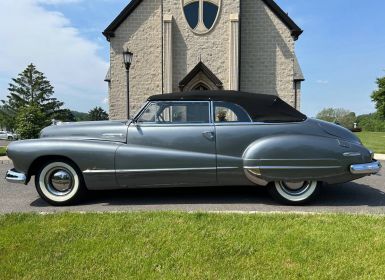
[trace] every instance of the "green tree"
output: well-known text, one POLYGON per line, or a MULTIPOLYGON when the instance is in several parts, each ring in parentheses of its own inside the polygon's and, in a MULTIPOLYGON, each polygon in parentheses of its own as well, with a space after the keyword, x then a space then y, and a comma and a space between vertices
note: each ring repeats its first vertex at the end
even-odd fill
POLYGON ((38 138, 42 127, 48 126, 50 122, 39 106, 32 104, 22 108, 16 118, 16 122, 17 132, 22 139, 38 138))
POLYGON ((385 77, 381 77, 383 78, 378 78, 376 82, 378 86, 378 89, 373 92, 371 96, 372 100, 372 101, 376 103, 376 107, 377 111, 380 116, 380 117, 385 118, 385 77))
MULTIPOLYGON (((54 93, 54 88, 46 78, 43 73, 39 72, 33 64, 29 64, 23 72, 19 74, 17 78, 13 78, 11 83, 9 84, 7 100, 1 100, 2 104, 0 114, 7 123, 8 129, 24 130, 25 128, 18 127, 21 123, 17 121, 18 117, 25 109, 30 113, 37 112, 36 106, 40 110, 44 117, 43 119, 39 115, 35 118, 29 117, 29 120, 43 120, 38 123, 29 124, 31 128, 36 126, 42 128, 51 120, 60 116, 64 116, 71 119, 69 110, 62 109, 63 103, 52 97, 54 93), (27 110, 28 107, 34 107, 29 110, 27 110)), ((37 135, 34 133, 27 133, 24 135, 37 135)))
POLYGON ((348 110, 340 108, 334 109, 336 108, 326 108, 317 114, 316 118, 319 119, 330 122, 337 123, 349 129, 353 128, 357 118, 356 117, 355 113, 351 112, 348 110))
POLYGON ((96 107, 91 110, 90 110, 88 114, 89 114, 89 119, 92 121, 108 120, 109 117, 107 113, 100 107, 96 107))

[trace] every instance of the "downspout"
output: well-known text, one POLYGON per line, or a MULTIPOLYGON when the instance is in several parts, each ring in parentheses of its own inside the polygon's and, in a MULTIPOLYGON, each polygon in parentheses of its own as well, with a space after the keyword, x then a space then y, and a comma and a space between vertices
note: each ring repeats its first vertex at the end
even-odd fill
POLYGON ((161 77, 162 81, 161 86, 161 94, 164 94, 164 30, 163 19, 164 13, 163 0, 161 0, 161 77))
POLYGON ((241 91, 241 72, 242 64, 241 66, 242 50, 241 38, 242 34, 242 19, 243 17, 241 11, 242 13, 242 0, 240 0, 239 3, 239 37, 238 35, 239 44, 238 42, 239 48, 239 53, 238 60, 239 58, 238 65, 239 65, 238 70, 238 90, 241 91))

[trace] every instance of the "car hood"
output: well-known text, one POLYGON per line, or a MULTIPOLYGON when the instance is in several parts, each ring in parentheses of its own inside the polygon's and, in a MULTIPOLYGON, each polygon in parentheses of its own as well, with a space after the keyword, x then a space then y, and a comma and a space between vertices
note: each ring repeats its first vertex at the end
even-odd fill
POLYGON ((126 142, 127 128, 128 125, 131 121, 124 120, 126 121, 105 121, 83 122, 64 123, 57 125, 52 125, 45 128, 41 131, 40 138, 72 138, 90 140, 97 140, 117 142, 126 142))

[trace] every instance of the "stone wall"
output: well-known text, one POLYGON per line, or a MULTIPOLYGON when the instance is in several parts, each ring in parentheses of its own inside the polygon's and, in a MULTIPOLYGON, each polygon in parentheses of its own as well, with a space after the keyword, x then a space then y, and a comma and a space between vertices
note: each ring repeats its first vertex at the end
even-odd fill
POLYGON ((126 116, 126 74, 124 65, 122 51, 127 48, 134 53, 133 62, 130 71, 130 115, 132 116, 149 96, 162 93, 162 49, 161 0, 144 0, 120 26, 115 32, 115 37, 111 38, 110 58, 111 62, 111 85, 109 102, 111 119, 124 119, 126 116))
POLYGON ((202 35, 198 35, 192 32, 187 23, 184 17, 183 11, 180 0, 164 0, 164 14, 169 14, 173 16, 173 24, 172 28, 173 36, 173 91, 179 91, 179 82, 201 61, 220 79, 223 84, 224 89, 229 89, 229 81, 230 23, 230 14, 234 14, 239 13, 239 0, 222 0, 221 10, 215 26, 209 33, 202 35))
POLYGON ((278 17, 260 0, 242 0, 241 9, 241 58, 240 67, 241 71, 240 82, 240 89, 244 91, 277 95, 294 107, 295 100, 293 74, 294 76, 294 40, 291 35, 290 31, 278 17))

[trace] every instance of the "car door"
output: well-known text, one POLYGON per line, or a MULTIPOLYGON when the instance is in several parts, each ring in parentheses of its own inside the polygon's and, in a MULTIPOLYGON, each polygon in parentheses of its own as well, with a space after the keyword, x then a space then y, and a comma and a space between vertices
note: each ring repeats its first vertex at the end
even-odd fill
POLYGON ((0 139, 7 139, 7 134, 5 132, 1 131, 0 134, 0 139))
POLYGON ((140 116, 128 127, 127 144, 118 148, 116 155, 116 174, 119 185, 127 187, 175 185, 207 185, 216 183, 216 166, 215 133, 214 126, 211 120, 210 107, 210 102, 204 101, 155 101, 149 103, 140 116))

